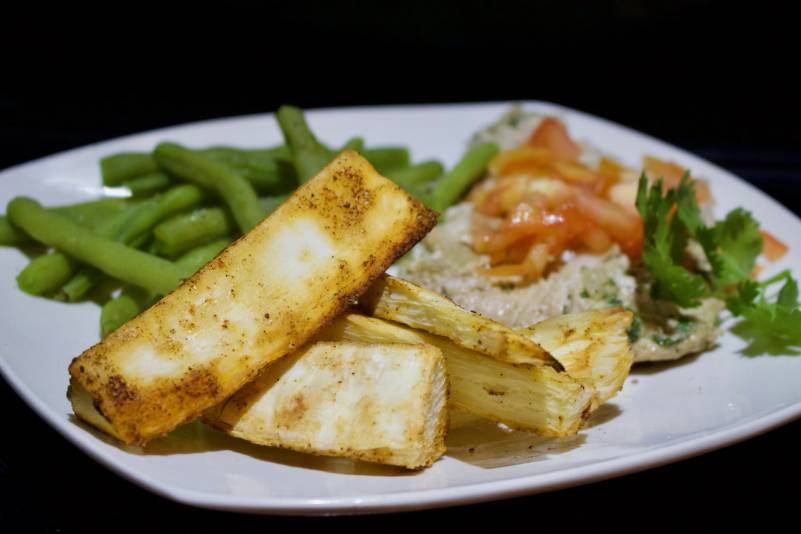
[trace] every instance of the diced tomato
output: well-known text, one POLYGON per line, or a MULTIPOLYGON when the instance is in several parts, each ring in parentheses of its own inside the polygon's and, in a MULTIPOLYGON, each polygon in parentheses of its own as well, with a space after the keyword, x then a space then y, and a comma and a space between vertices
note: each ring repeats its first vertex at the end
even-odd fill
POLYGON ((531 206, 526 203, 520 203, 507 217, 499 228, 488 237, 484 239, 479 252, 483 252, 492 254, 510 247, 521 239, 551 231, 553 227, 558 226, 564 222, 560 216, 531 206))
POLYGON ((574 161, 578 159, 581 153, 581 149, 570 137, 565 126, 558 119, 551 117, 546 117, 532 134, 528 141, 528 145, 535 147, 542 147, 548 149, 554 158, 558 159, 574 161))
POLYGON ((607 193, 607 197, 613 202, 624 209, 631 214, 637 216, 638 212, 636 206, 636 197, 638 189, 638 182, 627 181, 614 184, 607 193))
POLYGON ((597 227, 591 227, 587 229, 582 237, 582 240, 589 250, 596 253, 601 253, 609 249, 612 244, 612 240, 608 234, 603 230, 597 227))
POLYGON ((530 247, 530 248, 522 261, 500 265, 495 265, 491 267, 479 269, 479 274, 486 276, 504 277, 515 276, 522 276, 532 279, 536 279, 541 277, 545 271, 551 258, 546 248, 541 243, 530 247))
POLYGON ((765 230, 760 230, 763 240, 763 254, 769 261, 774 262, 780 260, 788 252, 789 248, 788 246, 770 233, 765 230))
POLYGON ((525 262, 530 268, 528 276, 535 279, 541 277, 552 259, 552 256, 542 243, 532 246, 527 255, 525 262))
POLYGON ((694 184, 696 201, 701 204, 711 203, 713 199, 709 188, 708 181, 698 179, 694 179, 693 182, 694 184))
POLYGON ((470 228, 472 245, 475 251, 479 253, 485 253, 488 248, 488 244, 496 233, 496 229, 493 224, 495 220, 479 215, 474 215, 471 220, 471 226, 470 228))
POLYGON ((536 235, 528 235, 518 240, 507 247, 494 253, 490 257, 490 262, 492 266, 504 263, 520 263, 525 261, 530 251, 535 244, 537 239, 536 235))
POLYGON ((643 156, 643 166, 648 176, 651 181, 662 179, 665 188, 674 188, 680 183, 681 179, 687 170, 675 163, 666 161, 650 156, 643 156))
POLYGON ((545 208, 554 209, 567 203, 573 202, 573 191, 571 186, 561 180, 553 178, 537 178, 529 180, 526 193, 524 199, 532 198, 531 205, 537 205, 545 208))
MULTIPOLYGON (((688 170, 673 162, 666 161, 650 156, 644 156, 643 161, 644 169, 650 181, 654 181, 662 179, 666 189, 675 188, 680 183, 681 179, 688 170)), ((699 179, 692 179, 695 190, 696 201, 700 204, 710 203, 713 199, 707 182, 699 179)))
POLYGON ((584 166, 575 162, 565 161, 554 161, 552 167, 559 177, 568 182, 587 186, 591 186, 597 184, 602 181, 602 177, 598 174, 584 166))
POLYGON ((528 186, 529 180, 524 176, 511 176, 509 177, 501 178, 493 188, 481 197, 479 203, 475 204, 476 211, 484 215, 491 216, 503 216, 521 201, 528 191, 528 186))
POLYGON ((622 165, 606 157, 601 157, 599 164, 599 173, 610 176, 616 179, 620 179, 620 175, 626 169, 622 165))
POLYGON ((643 239, 642 218, 633 215, 610 201, 582 191, 577 191, 576 198, 578 209, 589 219, 608 234, 620 245, 622 250, 633 259, 639 258, 643 239))
POLYGON ((547 148, 524 145, 523 146, 502 152, 499 154, 490 162, 489 167, 490 172, 502 176, 509 176, 515 174, 527 174, 538 176, 547 168, 553 156, 547 148))
MULTIPOLYGON (((544 119, 526 145, 502 153, 489 164, 495 179, 473 189, 469 197, 475 209, 471 231, 473 247, 476 252, 489 255, 490 267, 479 271, 486 276, 523 276, 529 279, 536 279, 567 250, 587 250, 600 254, 616 243, 634 260, 639 259, 643 237, 642 222, 633 204, 638 182, 624 175, 630 171, 610 160, 603 157, 597 171, 578 163, 580 148, 570 139, 564 126, 554 118, 544 119)), ((646 157, 651 169, 666 175, 669 187, 678 184, 683 171, 677 165, 646 157)))

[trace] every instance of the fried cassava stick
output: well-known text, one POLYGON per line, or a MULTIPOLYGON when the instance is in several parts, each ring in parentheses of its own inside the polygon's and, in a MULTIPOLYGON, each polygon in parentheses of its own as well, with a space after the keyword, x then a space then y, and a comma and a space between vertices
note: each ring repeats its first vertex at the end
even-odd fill
POLYGON ((360 295, 379 274, 416 242, 435 224, 435 214, 376 172, 368 162, 354 152, 345 152, 297 191, 272 214, 218 256, 183 285, 75 359, 69 368, 72 379, 86 390, 116 436, 128 443, 143 443, 199 416, 204 410, 224 400, 257 375, 264 366, 296 349, 360 295))
POLYGON ((447 427, 447 379, 442 354, 436 347, 424 344, 371 344, 352 342, 322 342, 311 344, 271 365, 226 402, 206 412, 204 421, 234 436, 256 443, 322 455, 359 459, 415 469, 429 465, 445 452, 445 431, 447 427))

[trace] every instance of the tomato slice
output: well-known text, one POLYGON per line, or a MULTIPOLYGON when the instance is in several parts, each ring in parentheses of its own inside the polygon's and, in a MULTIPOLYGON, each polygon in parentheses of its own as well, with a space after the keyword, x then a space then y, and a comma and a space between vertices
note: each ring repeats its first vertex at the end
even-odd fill
POLYGON ((602 174, 610 176, 616 179, 620 179, 620 175, 627 169, 618 163, 604 156, 600 159, 598 171, 602 174))
POLYGON ((639 258, 642 246, 643 236, 643 230, 641 218, 630 213, 623 208, 607 200, 577 189, 576 200, 579 211, 608 234, 620 245, 623 252, 633 259, 639 258))
POLYGON ((554 158, 571 161, 577 160, 581 154, 581 149, 570 137, 564 124, 557 119, 552 117, 545 117, 538 127, 532 134, 527 144, 533 147, 542 147, 548 149, 554 158))
POLYGON ((679 185, 681 179, 687 170, 676 163, 662 160, 655 157, 647 155, 643 157, 643 166, 650 181, 662 180, 665 188, 674 188, 679 185))
POLYGON ((779 260, 784 257, 789 250, 788 246, 766 230, 760 230, 763 240, 763 254, 769 261, 774 262, 779 260))
POLYGON ((552 154, 547 148, 524 145, 516 148, 504 151, 497 155, 490 163, 488 167, 491 172, 500 176, 509 176, 515 174, 532 174, 537 175, 547 168, 552 158, 552 154))

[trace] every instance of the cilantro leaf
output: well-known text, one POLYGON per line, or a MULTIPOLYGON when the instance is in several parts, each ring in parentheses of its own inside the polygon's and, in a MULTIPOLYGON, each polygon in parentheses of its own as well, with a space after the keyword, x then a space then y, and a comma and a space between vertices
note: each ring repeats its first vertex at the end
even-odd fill
POLYGON ((783 308, 793 309, 798 307, 799 290, 797 282, 792 277, 788 276, 784 285, 778 294, 777 301, 777 305, 783 308))
POLYGON ((685 175, 678 189, 668 189, 663 195, 662 180, 658 181, 649 189, 647 179, 643 173, 640 178, 636 204, 644 225, 644 240, 642 256, 643 263, 650 275, 652 296, 658 299, 672 301, 682 307, 694 307, 700 304, 699 299, 709 295, 709 290, 706 280, 701 276, 686 269, 682 265, 689 235, 689 225, 695 226, 703 224, 695 204, 694 192, 685 175), (678 200, 679 202, 676 213, 683 215, 670 216, 678 200))
POLYGON ((760 294, 759 284, 755 281, 749 279, 739 283, 735 290, 726 300, 727 307, 734 316, 742 315, 743 311, 753 305, 754 301, 760 294))
POLYGON ((699 234, 698 239, 701 244, 712 267, 716 288, 722 289, 750 278, 759 255, 762 249, 762 237, 759 231, 759 226, 750 213, 740 207, 727 214, 725 219, 717 222, 713 229, 703 229, 699 234))
POLYGON ((662 249, 645 249, 642 256, 643 262, 650 273, 652 280, 652 297, 659 299, 675 302, 678 306, 686 308, 696 307, 700 304, 699 299, 708 296, 709 292, 706 280, 701 276, 692 272, 677 264, 662 249))
POLYGON ((695 197, 694 184, 685 173, 677 187, 664 191, 661 179, 649 187, 644 173, 640 179, 636 205, 643 220, 644 236, 642 262, 648 272, 651 284, 651 294, 654 298, 671 301, 683 308, 698 306, 700 299, 710 296, 724 297, 729 311, 742 320, 731 330, 752 342, 748 350, 752 353, 767 352, 778 354, 801 354, 801 313, 798 284, 788 270, 762 282, 752 280, 751 275, 763 245, 758 224, 749 212, 741 208, 733 210, 722 220, 709 228, 705 223, 695 197), (689 239, 695 239, 702 246, 712 271, 705 276, 686 268, 684 262, 689 239), (780 282, 785 282, 774 298, 767 295, 770 288, 780 282))
POLYGON ((689 234, 695 236, 698 232, 706 227, 698 205, 696 199, 694 184, 690 179, 688 173, 685 173, 675 190, 676 206, 676 216, 682 223, 689 234))
POLYGON ((752 345, 752 352, 764 352, 771 345, 774 353, 786 353, 793 347, 801 347, 801 311, 798 300, 799 294, 798 285, 787 270, 777 276, 760 283, 750 280, 741 282, 727 300, 727 306, 732 313, 742 319, 732 330, 750 340, 752 345), (778 293, 775 302, 771 302, 766 295, 769 287, 784 279, 784 284, 778 293), (755 346, 760 350, 753 350, 755 346))

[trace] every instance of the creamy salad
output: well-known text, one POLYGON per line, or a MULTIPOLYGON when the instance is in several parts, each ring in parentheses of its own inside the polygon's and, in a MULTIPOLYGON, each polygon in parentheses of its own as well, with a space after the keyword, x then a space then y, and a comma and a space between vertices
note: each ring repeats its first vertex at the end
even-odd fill
MULTIPOLYGON (((710 349, 719 335, 718 317, 725 304, 718 298, 706 298, 698 307, 683 309, 671 303, 651 299, 647 280, 615 242, 604 251, 563 250, 540 276, 505 275, 502 269, 492 275, 492 262, 491 254, 476 252, 474 225, 483 215, 476 211, 474 198, 469 198, 445 211, 439 225, 398 264, 397 275, 444 294, 462 306, 515 328, 525 327, 552 316, 598 308, 622 306, 635 312, 635 321, 629 332, 637 362, 669 360, 710 349)), ((472 142, 496 142, 503 149, 514 149, 526 141, 543 121, 543 116, 514 108, 497 122, 476 134, 472 142)), ((602 156, 597 150, 582 144, 579 162, 588 167, 596 167, 602 156)), ((501 179, 491 172, 478 189, 501 179)))

